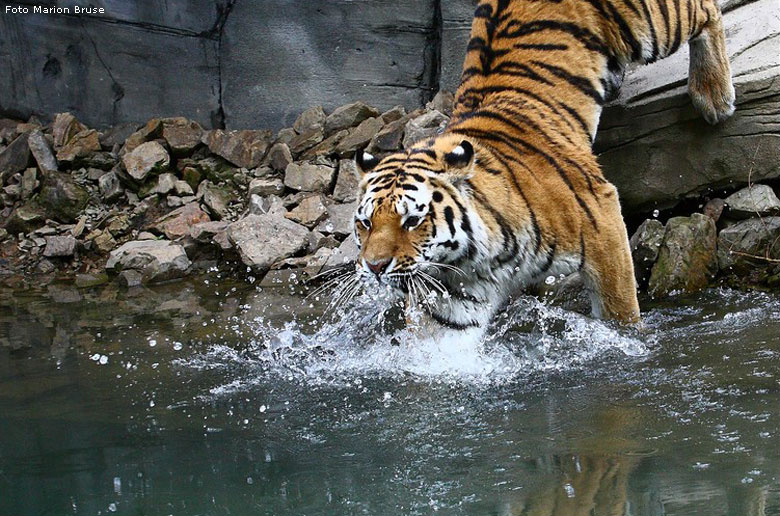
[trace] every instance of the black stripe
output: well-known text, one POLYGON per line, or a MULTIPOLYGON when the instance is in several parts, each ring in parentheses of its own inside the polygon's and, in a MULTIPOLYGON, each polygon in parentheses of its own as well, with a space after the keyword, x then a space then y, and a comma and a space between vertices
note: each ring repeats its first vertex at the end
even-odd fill
POLYGON ((592 138, 592 134, 590 129, 583 118, 579 114, 576 110, 566 104, 562 102, 557 102, 565 111, 571 115, 574 119, 581 127, 585 133, 587 137, 590 144, 593 144, 592 138))
POLYGON ((634 36, 628 24, 615 7, 607 0, 605 0, 607 6, 615 23, 617 24, 623 39, 631 48, 632 52, 631 57, 632 61, 638 61, 641 56, 641 46, 634 36))
POLYGON ((578 267, 578 271, 580 271, 584 268, 585 262, 585 249, 584 234, 585 233, 581 232, 580 237, 580 262, 578 267))
POLYGON ((521 43, 517 43, 512 47, 516 49, 531 50, 554 51, 564 51, 569 49, 568 45, 560 44, 539 44, 521 43))
POLYGON ((661 54, 663 56, 668 55, 669 41, 669 32, 670 28, 669 21, 669 14, 668 9, 666 4, 666 0, 655 0, 661 12, 661 16, 664 22, 665 28, 666 40, 664 43, 664 48, 661 54))
POLYGON ((606 44, 595 34, 577 24, 552 20, 537 20, 527 23, 523 23, 517 20, 513 20, 507 24, 506 28, 498 34, 499 37, 510 38, 516 38, 527 35, 545 31, 557 31, 567 33, 576 39, 588 49, 604 55, 609 55, 609 50, 606 44))
POLYGON ((682 41, 681 26, 682 22, 680 14, 680 2, 683 0, 675 0, 674 2, 676 17, 676 22, 675 37, 668 55, 672 54, 678 50, 680 46, 682 41))
POLYGON ((604 103, 604 97, 597 91, 596 91, 591 82, 586 78, 571 74, 562 68, 536 60, 531 60, 532 63, 543 68, 558 77, 566 81, 573 86, 581 91, 588 96, 592 98, 600 105, 604 103))
POLYGON ((501 253, 496 256, 496 261, 500 264, 505 263, 517 257, 518 249, 519 245, 510 225, 506 220, 489 202, 484 195, 476 187, 473 183, 469 182, 474 199, 487 210, 499 226, 501 230, 503 242, 503 248, 501 253))
POLYGON ((448 225, 451 235, 455 237, 456 229, 454 223, 454 212, 451 206, 446 206, 443 211, 445 219, 448 225))
POLYGON ((465 323, 461 323, 452 321, 432 311, 428 311, 429 315, 438 323, 441 325, 451 329, 462 330, 466 329, 470 327, 474 327, 478 326, 478 323, 474 321, 469 321, 465 323))
POLYGON ((657 36, 651 14, 645 0, 638 0, 642 8, 644 14, 644 18, 648 25, 651 37, 652 43, 652 47, 651 56, 647 63, 654 62, 658 57, 658 45, 657 36))
POLYGON ((557 239, 548 247, 546 254, 544 263, 538 270, 537 275, 547 272, 552 265, 555 257, 555 253, 557 248, 557 239))

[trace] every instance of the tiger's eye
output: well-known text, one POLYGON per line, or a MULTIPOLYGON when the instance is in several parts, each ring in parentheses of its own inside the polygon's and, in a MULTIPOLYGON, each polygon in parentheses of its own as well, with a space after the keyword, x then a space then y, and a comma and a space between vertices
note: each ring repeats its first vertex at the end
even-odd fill
POLYGON ((363 226, 364 229, 369 230, 371 229, 371 220, 369 219, 356 219, 356 222, 363 226))
POLYGON ((416 216, 411 216, 407 218, 403 224, 404 229, 411 229, 418 225, 420 221, 420 217, 416 216))

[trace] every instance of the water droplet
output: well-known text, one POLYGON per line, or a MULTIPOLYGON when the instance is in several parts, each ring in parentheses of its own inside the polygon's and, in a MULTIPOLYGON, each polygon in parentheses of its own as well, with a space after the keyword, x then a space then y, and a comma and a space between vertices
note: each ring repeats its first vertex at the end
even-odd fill
POLYGON ((113 502, 109 504, 108 509, 111 512, 115 512, 117 511, 117 507, 115 502, 114 504, 113 502))
POLYGON ((157 345, 157 341, 154 339, 149 339, 149 341, 148 342, 150 347, 155 347, 157 345))
POLYGON ((266 405, 262 405, 259 407, 259 411, 262 413, 266 412, 267 408, 266 405))
POLYGON ((545 284, 550 285, 554 284, 556 280, 555 276, 549 275, 545 280, 545 284))
POLYGON ((174 342, 173 347, 174 350, 179 351, 183 348, 183 344, 180 342, 174 342))
POLYGON ((575 490, 573 486, 569 483, 566 483, 563 487, 565 491, 568 498, 574 498, 575 496, 575 490))
POLYGON ((660 215, 660 211, 657 209, 653 211, 653 217, 656 218, 660 215))
POLYGON ((253 478, 250 476, 251 477, 247 477, 246 482, 248 485, 252 485, 254 482, 253 478))

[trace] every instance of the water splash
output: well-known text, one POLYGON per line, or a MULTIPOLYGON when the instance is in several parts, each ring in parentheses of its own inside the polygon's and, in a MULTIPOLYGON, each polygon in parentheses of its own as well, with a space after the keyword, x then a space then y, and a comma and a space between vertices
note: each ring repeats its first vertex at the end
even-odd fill
POLYGON ((314 330, 306 331, 306 325, 295 320, 276 325, 262 315, 237 325, 253 336, 241 352, 220 343, 210 346, 205 353, 177 362, 186 367, 198 369, 233 368, 248 369, 226 384, 210 390, 213 396, 248 388, 273 376, 287 380, 323 385, 353 385, 356 379, 371 377, 442 383, 463 383, 488 386, 520 380, 540 371, 567 371, 609 353, 636 357, 646 355, 652 336, 621 328, 527 297, 517 298, 501 313, 483 336, 481 332, 452 332, 422 338, 389 321, 391 299, 362 295, 340 310, 330 322, 321 322, 314 330))

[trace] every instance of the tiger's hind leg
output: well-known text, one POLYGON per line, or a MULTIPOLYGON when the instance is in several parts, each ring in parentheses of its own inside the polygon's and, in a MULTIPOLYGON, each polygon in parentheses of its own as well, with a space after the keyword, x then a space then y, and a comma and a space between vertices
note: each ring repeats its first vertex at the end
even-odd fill
POLYGON ((707 8, 707 22, 697 36, 689 40, 690 56, 688 86, 689 94, 695 107, 710 124, 715 124, 726 119, 734 112, 735 92, 732 82, 730 65, 726 49, 721 10, 713 0, 705 0, 705 5, 709 4, 707 8))

